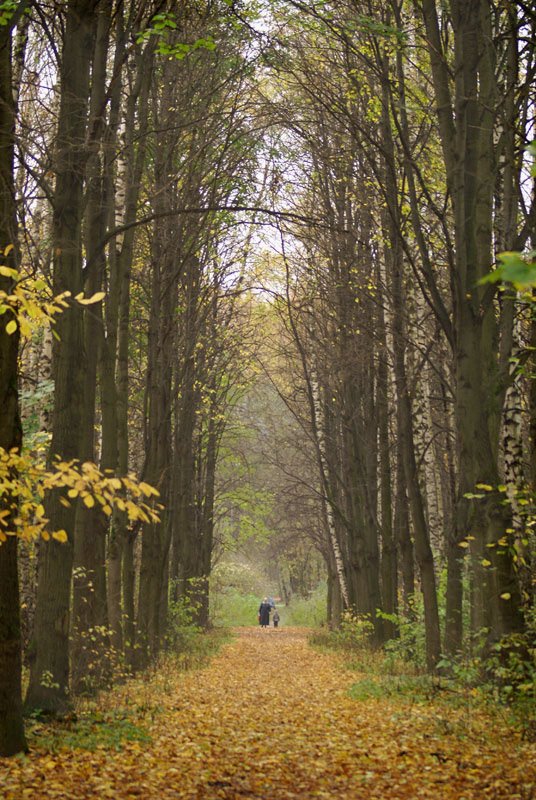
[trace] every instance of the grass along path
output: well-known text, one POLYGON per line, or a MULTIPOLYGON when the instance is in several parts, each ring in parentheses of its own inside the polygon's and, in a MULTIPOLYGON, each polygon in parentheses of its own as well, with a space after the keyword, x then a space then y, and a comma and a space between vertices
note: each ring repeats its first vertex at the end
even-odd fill
POLYGON ((146 800, 241 798, 272 800, 327 798, 470 800, 532 800, 536 795, 536 755, 533 747, 518 740, 513 732, 494 730, 490 718, 476 713, 469 720, 464 711, 426 704, 409 705, 400 698, 358 700, 350 698, 349 689, 360 676, 343 668, 340 656, 316 651, 307 644, 306 631, 299 629, 244 629, 204 668, 187 672, 174 671, 170 662, 149 679, 134 680, 103 697, 88 723, 88 741, 78 738, 84 717, 72 725, 72 734, 53 741, 45 728, 34 733, 33 750, 28 756, 0 761, 0 797, 4 800, 62 798, 66 800, 142 798, 146 800))

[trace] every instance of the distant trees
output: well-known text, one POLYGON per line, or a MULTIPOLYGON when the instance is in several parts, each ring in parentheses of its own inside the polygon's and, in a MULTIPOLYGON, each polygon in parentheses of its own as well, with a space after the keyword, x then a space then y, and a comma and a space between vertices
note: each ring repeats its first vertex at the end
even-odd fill
MULTIPOLYGON (((286 130, 293 159, 305 166, 280 191, 320 226, 286 229, 288 316, 303 388, 309 396, 309 434, 318 440, 317 457, 326 504, 332 516, 332 559, 343 556, 346 604, 374 618, 377 641, 394 634, 392 613, 397 609, 398 562, 407 606, 414 592, 413 559, 417 562, 424 607, 428 667, 433 668, 442 652, 455 653, 462 644, 462 574, 469 576, 472 631, 487 630, 489 642, 523 627, 523 609, 533 601, 521 593, 520 564, 529 554, 515 542, 511 507, 499 486, 509 481, 500 432, 508 413, 504 403, 517 371, 507 366, 518 353, 514 322, 523 311, 512 298, 478 282, 491 270, 498 251, 526 243, 534 208, 523 149, 531 132, 526 110, 534 68, 534 51, 523 34, 535 25, 530 11, 487 3, 418 4, 343 0, 326 7, 293 0, 277 12, 279 48, 271 58, 279 94, 267 98, 275 125, 286 130), (444 563, 447 573, 446 619, 443 644, 440 638, 437 579, 444 563), (464 565, 465 547, 470 550, 470 565, 464 565)), ((522 472, 520 446, 516 481, 522 472)))

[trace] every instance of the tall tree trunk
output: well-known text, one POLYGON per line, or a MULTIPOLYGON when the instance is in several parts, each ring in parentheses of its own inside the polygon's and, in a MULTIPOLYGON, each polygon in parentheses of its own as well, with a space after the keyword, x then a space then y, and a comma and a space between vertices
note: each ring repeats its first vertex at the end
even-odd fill
MULTIPOLYGON (((99 505, 89 510, 80 500, 76 511, 73 586, 72 631, 72 686, 74 693, 95 692, 103 682, 108 668, 104 663, 109 646, 106 595, 106 539, 108 520, 99 505)), ((108 220, 108 201, 103 146, 105 131, 106 95, 106 71, 112 8, 102 6, 99 12, 92 72, 92 81, 89 114, 90 128, 95 132, 88 161, 85 238, 88 267, 85 278, 85 292, 90 296, 102 290, 106 268, 106 253, 100 244, 104 237, 108 220)), ((97 378, 102 338, 103 318, 102 303, 86 308, 84 315, 84 349, 86 354, 82 408, 80 457, 82 461, 96 462, 95 442, 97 378)), ((101 459, 102 468, 115 468, 116 460, 107 453, 101 459)))
MULTIPOLYGON (((381 518, 380 522, 381 544, 381 585, 382 609, 386 614, 397 615, 398 609, 397 557, 393 525, 391 455, 389 431, 389 412, 387 346, 383 306, 380 302, 378 312, 378 331, 380 351, 378 369, 378 382, 376 399, 378 412, 379 465, 381 518)), ((395 637, 397 633, 397 625, 392 621, 385 620, 384 625, 385 634, 388 639, 395 637)))
MULTIPOLYGON (((23 727, 21 689, 21 651, 19 589, 17 561, 18 536, 5 537, 0 526, 0 756, 9 756, 27 749, 23 727)), ((0 33, 0 249, 3 264, 16 269, 18 257, 17 229, 13 171, 14 129, 15 123, 11 63, 11 30, 0 33)), ((15 448, 20 451, 22 440, 18 395, 18 365, 19 329, 9 334, 5 327, 14 319, 10 311, 0 316, 0 441, 0 446, 5 452, 15 448)), ((2 522, 12 530, 16 513, 16 498, 2 492, 0 500, 0 510, 9 512, 2 522)), ((0 290, 10 293, 13 283, 10 278, 0 275, 0 290)))
MULTIPOLYGON (((171 245, 172 227, 159 221, 153 232, 151 305, 149 327, 148 397, 149 405, 145 479, 160 490, 162 504, 167 508, 170 492, 171 448, 171 359, 174 342, 174 323, 173 314, 176 298, 176 268, 171 245)), ((167 516, 163 514, 160 522, 147 524, 143 529, 137 622, 137 665, 144 668, 159 652, 161 636, 160 626, 161 618, 162 581, 167 558, 169 528, 167 516)), ((154 202, 155 214, 165 214, 171 207, 169 195, 170 189, 168 178, 171 167, 171 151, 164 145, 155 161, 155 183, 158 188, 154 202)))
MULTIPOLYGON (((106 326, 110 334, 107 338, 100 367, 103 399, 107 398, 106 406, 103 405, 103 455, 106 446, 110 452, 116 451, 118 474, 124 476, 129 472, 128 410, 129 406, 129 373, 128 369, 131 273, 134 256, 135 226, 115 238, 115 255, 110 262, 115 272, 114 283, 117 293, 117 311, 107 316, 106 326), (117 323, 117 335, 112 334, 117 323)), ((133 85, 127 99, 125 118, 122 125, 121 145, 123 153, 117 168, 116 225, 129 225, 135 221, 145 162, 147 134, 149 119, 147 104, 152 72, 153 47, 147 47, 141 54, 137 54, 130 70, 130 81, 133 85)), ((133 664, 135 636, 135 580, 134 551, 136 532, 128 530, 128 521, 125 512, 114 510, 110 537, 108 610, 113 644, 119 653, 124 646, 127 663, 133 664)))
MULTIPOLYGON (((86 162, 85 141, 89 91, 90 67, 96 27, 96 0, 72 0, 68 3, 61 69, 61 99, 58 125, 53 227, 54 291, 58 293, 69 290, 73 297, 83 290, 81 233, 83 210, 83 188, 86 162)), ((53 492, 47 503, 47 514, 52 529, 64 529, 68 535, 68 542, 61 543, 51 540, 39 553, 40 559, 30 681, 26 701, 27 707, 60 713, 69 707, 69 640, 71 577, 73 560, 75 507, 66 508, 59 501, 59 493, 53 492)), ((55 384, 55 401, 52 424, 51 455, 67 461, 80 456, 81 400, 83 388, 83 345, 82 312, 74 301, 59 317, 56 326, 58 337, 53 349, 53 373, 55 384)))
POLYGON ((201 604, 199 615, 199 624, 205 628, 209 625, 209 581, 211 569, 214 529, 214 513, 218 434, 216 422, 217 407, 214 399, 209 412, 205 461, 205 470, 204 493, 202 512, 201 535, 201 565, 200 576, 202 593, 200 598, 201 604))
MULTIPOLYGON (((165 256, 159 248, 154 250, 152 290, 151 302, 148 383, 149 408, 146 465, 143 478, 158 488, 164 500, 163 484, 165 477, 162 471, 169 466, 164 461, 161 445, 164 430, 170 435, 166 421, 169 405, 168 384, 168 378, 164 373, 164 355, 162 351, 163 345, 165 323, 163 309, 163 285, 165 256)), ((161 588, 159 578, 163 525, 163 521, 147 523, 143 529, 137 620, 136 643, 137 650, 136 662, 137 668, 144 668, 157 655, 159 644, 159 632, 161 588)))
POLYGON ((414 562, 414 551, 411 536, 407 490, 401 450, 401 441, 397 437, 397 450, 395 496, 394 529, 395 539, 400 557, 400 563, 402 582, 403 609, 406 616, 412 617, 414 612, 415 577, 414 562))
POLYGON ((412 519, 415 544, 415 554, 420 571, 421 591, 423 596, 426 637, 426 655, 428 669, 434 669, 440 657, 440 628, 433 554, 431 549, 422 496, 419 485, 417 465, 413 442, 413 430, 411 408, 404 363, 404 330, 401 316, 403 307, 401 294, 400 279, 401 265, 393 263, 392 281, 394 330, 393 335, 395 355, 395 376, 397 388, 397 430, 400 441, 403 468, 407 486, 412 519))
POLYGON ((196 255, 190 255, 184 267, 184 301, 185 308, 181 343, 182 347, 182 364, 179 389, 180 395, 175 433, 176 484, 175 489, 176 506, 175 511, 175 560, 172 577, 179 578, 174 595, 185 598, 190 605, 194 618, 198 616, 200 599, 199 550, 201 545, 195 510, 195 466, 194 433, 196 427, 197 409, 196 372, 196 346, 199 335, 199 322, 200 264, 196 255))
MULTIPOLYGON (((326 425, 325 410, 322 404, 318 379, 313 375, 309 379, 310 391, 311 420, 317 451, 317 465, 319 472, 322 499, 328 530, 328 538, 344 608, 350 607, 350 596, 344 560, 336 523, 336 514, 332 497, 332 487, 329 477, 329 466, 327 456, 326 425)), ((304 371, 306 368, 305 359, 301 358, 304 364, 304 371)))
POLYGON ((444 468, 445 474, 443 478, 445 545, 447 560, 447 579, 445 603, 445 616, 444 649, 446 654, 452 656, 461 651, 463 639, 463 578, 465 551, 460 545, 459 531, 456 526, 456 476, 453 426, 451 421, 452 413, 450 404, 447 399, 447 390, 444 380, 441 384, 442 410, 442 417, 445 428, 443 453, 446 455, 444 468))

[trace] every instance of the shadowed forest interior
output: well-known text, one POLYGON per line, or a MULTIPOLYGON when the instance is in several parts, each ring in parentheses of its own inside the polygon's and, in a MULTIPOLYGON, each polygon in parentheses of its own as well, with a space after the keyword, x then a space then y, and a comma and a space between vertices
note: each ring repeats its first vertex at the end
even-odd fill
MULTIPOLYGON (((236 698, 267 657, 272 698, 287 681, 296 743, 274 737, 274 749, 288 748, 288 764, 317 759, 322 737, 307 700, 312 691, 325 705, 318 715, 329 728, 329 685, 341 736, 333 746, 337 766, 287 781, 283 760, 266 761, 267 783, 234 767, 224 776, 168 749, 165 787, 149 764, 145 797, 225 798, 358 797, 531 798, 536 784, 525 749, 536 736, 535 496, 536 486, 536 80, 536 14, 531 2, 494 0, 8 0, 0 5, 0 757, 31 753, 6 762, 6 797, 135 797, 137 789, 118 789, 110 766, 109 795, 95 783, 70 794, 36 777, 63 747, 78 782, 85 767, 76 735, 100 713, 115 747, 138 747, 154 697, 126 712, 124 704, 166 682, 177 704, 158 711, 163 732, 167 712, 186 737, 197 729, 195 675, 201 703, 214 704, 209 670, 230 670, 236 698), (387 752, 396 731, 383 726, 382 702, 397 708, 401 696, 434 706, 442 691, 454 700, 443 733, 454 737, 461 696, 475 723, 466 735, 477 766, 458 793, 453 782, 456 745, 444 743, 388 787, 355 749, 350 706, 375 717, 377 760, 407 757, 409 745, 387 752), (495 739, 481 743, 494 724, 528 767, 523 777, 495 739), (439 783, 415 786, 430 756, 439 783), (270 631, 258 627, 261 598, 271 600, 270 631), (352 683, 342 668, 348 659, 361 676, 352 683), (312 729, 310 749, 297 732, 312 729), (122 710, 112 719, 99 703, 122 710)), ((253 741, 234 740, 221 702, 231 765, 262 759, 253 741)), ((277 702, 261 723, 278 730, 284 710, 277 702)), ((184 753, 195 753, 201 739, 181 740, 184 753)), ((416 732, 433 723, 410 717, 416 732)))

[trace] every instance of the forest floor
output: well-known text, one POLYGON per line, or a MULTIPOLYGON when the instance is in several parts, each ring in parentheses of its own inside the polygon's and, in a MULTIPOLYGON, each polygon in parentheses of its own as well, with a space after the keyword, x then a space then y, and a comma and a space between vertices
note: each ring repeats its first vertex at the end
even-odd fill
POLYGON ((259 800, 311 800, 315 798, 405 800, 428 798, 435 800, 530 800, 536 796, 536 749, 508 728, 503 717, 429 698, 422 702, 399 695, 359 697, 359 680, 374 681, 347 668, 341 655, 310 648, 304 629, 249 629, 237 630, 237 636, 201 669, 179 671, 166 661, 151 677, 132 680, 79 711, 77 719, 63 724, 61 732, 37 722, 30 731, 31 750, 28 755, 0 761, 0 797, 4 800, 59 798, 65 799, 206 800, 252 798, 259 800))

